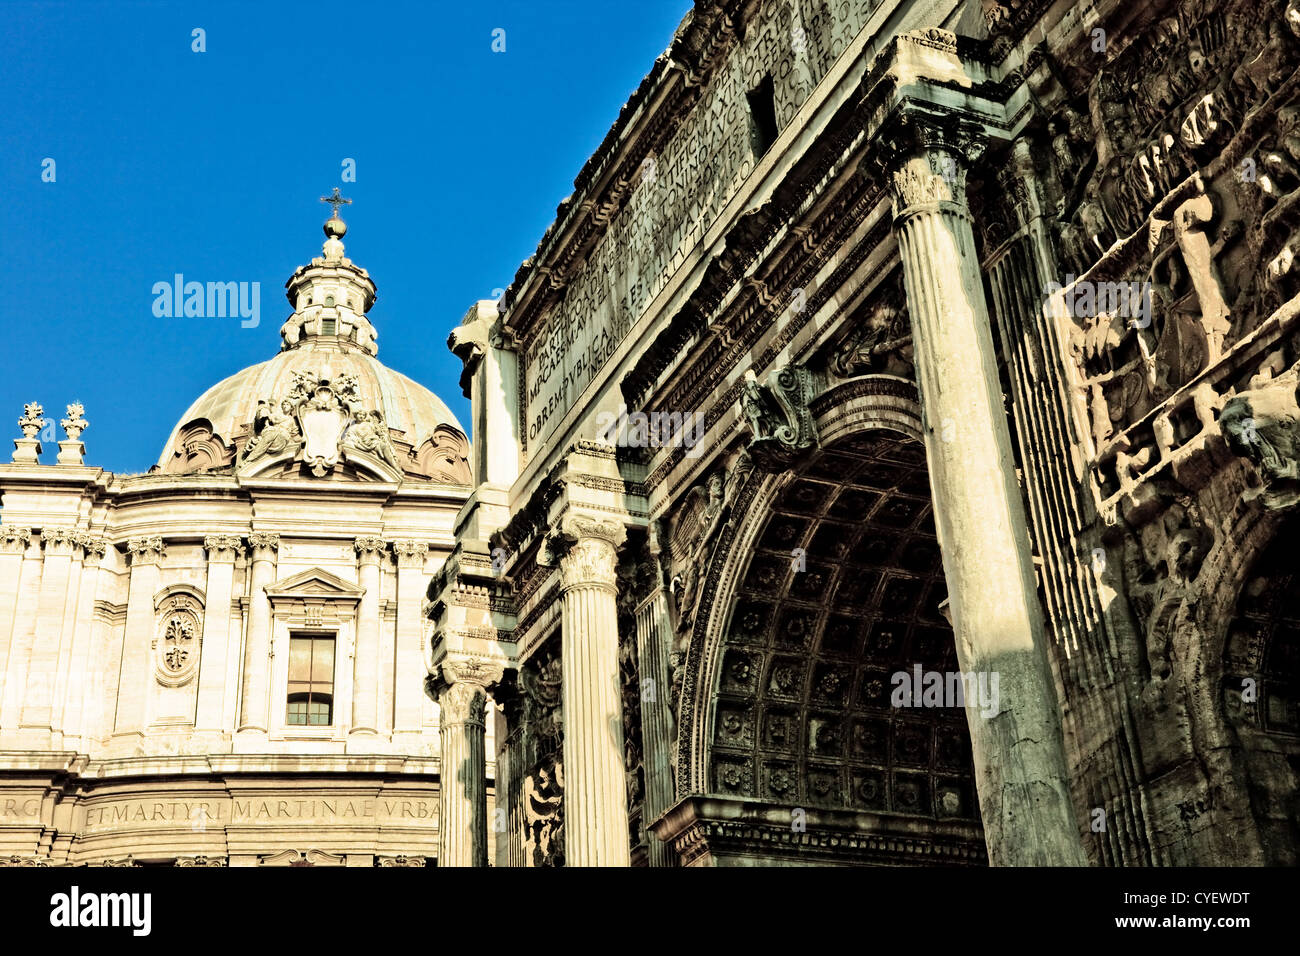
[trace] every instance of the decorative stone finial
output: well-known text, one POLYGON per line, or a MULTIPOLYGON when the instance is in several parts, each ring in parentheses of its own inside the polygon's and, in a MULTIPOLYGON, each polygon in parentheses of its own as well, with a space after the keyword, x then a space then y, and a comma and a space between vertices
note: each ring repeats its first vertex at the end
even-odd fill
POLYGON ((24 416, 17 421, 25 438, 34 438, 44 424, 43 407, 38 401, 24 404, 24 416))
POLYGON ((66 406, 67 418, 61 419, 61 425, 67 435, 67 439, 58 443, 60 449, 56 459, 58 465, 82 465, 84 460, 84 445, 80 440, 80 435, 89 425, 84 416, 84 407, 79 401, 66 406))
POLYGON ((84 418, 84 406, 79 402, 75 402, 66 406, 67 418, 61 420, 61 425, 70 440, 78 440, 82 432, 90 425, 84 418))
POLYGON ((24 404, 24 415, 17 421, 23 433, 23 438, 14 439, 15 449, 11 460, 16 463, 39 463, 39 456, 42 449, 37 434, 45 424, 43 408, 38 401, 24 404))

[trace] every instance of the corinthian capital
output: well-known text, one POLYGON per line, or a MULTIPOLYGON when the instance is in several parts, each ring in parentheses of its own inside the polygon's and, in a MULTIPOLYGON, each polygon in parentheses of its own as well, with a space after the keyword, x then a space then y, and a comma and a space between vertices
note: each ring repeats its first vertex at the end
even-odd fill
POLYGON ((578 514, 564 517, 557 528, 548 535, 543 547, 542 563, 551 566, 558 565, 561 571, 561 586, 565 589, 586 585, 597 585, 612 588, 616 586, 617 551, 626 540, 626 529, 620 522, 595 518, 578 514))
POLYGON ((430 546, 428 541, 417 539, 399 539, 392 542, 392 549, 397 559, 398 566, 403 568, 422 567, 430 546))
POLYGON ((107 553, 108 543, 104 538, 97 538, 82 532, 79 536, 79 543, 84 550, 86 564, 92 564, 98 562, 107 553))
POLYGON ((440 726, 444 728, 453 724, 469 724, 485 728, 486 717, 487 693, 481 685, 465 682, 460 682, 443 687, 437 694, 440 710, 440 726))
POLYGON ((914 105, 901 107, 883 124, 877 134, 879 156, 890 192, 895 219, 913 208, 947 204, 964 208, 966 203, 966 178, 969 165, 981 155, 987 144, 987 138, 981 126, 954 113, 914 105))
POLYGON ((505 671, 504 662, 456 654, 448 657, 435 667, 428 684, 431 694, 441 707, 441 725, 469 723, 484 726, 488 692, 502 681, 505 671))
POLYGON ((166 554, 165 544, 160 536, 150 536, 148 537, 132 538, 128 539, 127 550, 133 565, 155 563, 166 554))
POLYGON ((375 536, 361 536, 354 539, 354 548, 358 554, 359 562, 363 565, 373 565, 381 562, 388 543, 381 537, 375 536))
POLYGON ((253 533, 248 536, 249 544, 254 553, 254 557, 269 557, 269 552, 278 551, 280 540, 278 533, 253 533))
POLYGON ((204 547, 209 555, 209 561, 214 563, 225 562, 233 562, 243 549, 242 538, 237 535, 210 535, 204 537, 204 547))
POLYGON ((71 554, 74 549, 81 546, 80 535, 75 529, 64 527, 43 528, 41 537, 47 555, 71 554))
POLYGON ((0 528, 0 553, 24 553, 31 541, 31 528, 6 526, 0 528))

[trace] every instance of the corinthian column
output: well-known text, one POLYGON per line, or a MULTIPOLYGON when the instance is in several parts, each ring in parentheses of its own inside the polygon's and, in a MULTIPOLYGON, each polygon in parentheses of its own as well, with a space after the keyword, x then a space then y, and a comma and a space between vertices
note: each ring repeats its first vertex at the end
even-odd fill
POLYGON ((269 713, 271 626, 271 605, 265 590, 275 580, 279 535, 274 533, 255 533, 248 536, 252 553, 250 567, 249 610, 243 672, 239 733, 266 735, 268 731, 269 713))
POLYGON ((358 581, 363 591, 358 610, 354 665, 353 708, 350 734, 355 735, 374 736, 378 734, 378 684, 380 645, 380 618, 379 609, 381 564, 385 551, 385 541, 379 537, 358 537, 354 543, 359 562, 358 581))
POLYGON ((564 800, 566 865, 575 866, 630 866, 629 827, 625 780, 623 726, 616 609, 616 556, 627 534, 621 524, 573 516, 564 519, 559 535, 553 535, 549 546, 559 560, 563 596, 561 652, 562 656, 563 762, 566 785, 564 800))
POLYGON ((438 673, 428 683, 429 690, 439 704, 441 756, 440 767, 439 866, 468 866, 485 867, 487 863, 487 833, 485 723, 489 687, 502 679, 502 666, 476 660, 450 656, 440 664, 438 673))
POLYGON ((948 117, 924 116, 905 108, 882 138, 913 335, 935 517, 962 670, 998 674, 998 713, 969 700, 967 708, 984 829, 991 863, 998 865, 1083 865, 1084 859, 1070 799, 1058 709, 1030 552, 1026 518, 1018 485, 965 188, 966 166, 981 148, 977 137, 948 117))

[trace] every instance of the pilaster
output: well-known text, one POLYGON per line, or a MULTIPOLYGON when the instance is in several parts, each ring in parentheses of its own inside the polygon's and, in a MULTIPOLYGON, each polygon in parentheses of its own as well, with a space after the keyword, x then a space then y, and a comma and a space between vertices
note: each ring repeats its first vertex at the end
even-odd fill
POLYGON ((270 665, 271 642, 271 608, 266 588, 275 582, 279 535, 274 533, 252 533, 248 539, 252 553, 249 590, 249 608, 238 732, 241 736, 265 739, 269 725, 270 665))
POLYGON ((204 614, 204 645, 200 663, 196 724, 197 733, 228 733, 230 728, 224 708, 226 671, 231 623, 231 612, 235 562, 244 550, 242 538, 237 535, 208 535, 203 541, 208 557, 206 596, 204 614))
POLYGON ((385 557, 385 542, 381 537, 365 536, 354 539, 354 545, 358 558, 358 581, 363 593, 358 608, 356 645, 354 655, 353 707, 350 736, 357 738, 376 737, 378 733, 378 694, 379 690, 380 618, 379 607, 381 564, 385 557))
POLYGON ((152 674, 151 645, 156 624, 155 619, 154 597, 160 588, 160 564, 167 550, 161 536, 129 538, 126 548, 130 563, 126 626, 124 636, 114 729, 115 735, 128 734, 143 735, 147 718, 148 684, 152 674))
POLYGON ((397 566, 397 604, 394 701, 393 716, 393 730, 395 742, 400 734, 417 735, 421 734, 422 710, 421 690, 418 681, 409 679, 409 675, 420 673, 422 669, 424 624, 423 620, 423 601, 428 582, 424 569, 429 550, 429 541, 413 539, 399 539, 391 543, 397 566))
POLYGON ((27 555, 32 545, 32 532, 31 528, 6 526, 0 529, 0 729, 8 729, 16 726, 26 663, 27 650, 23 647, 20 606, 31 585, 32 573, 39 575, 39 559, 27 561, 27 555))

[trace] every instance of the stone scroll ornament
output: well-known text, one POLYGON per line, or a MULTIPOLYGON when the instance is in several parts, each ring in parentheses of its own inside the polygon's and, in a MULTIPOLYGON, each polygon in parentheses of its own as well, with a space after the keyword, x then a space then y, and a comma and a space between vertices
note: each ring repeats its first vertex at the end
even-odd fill
POLYGON ((346 459, 349 448, 371 455, 398 469, 397 457, 382 415, 378 410, 367 410, 362 406, 359 386, 356 377, 346 374, 333 378, 309 372, 294 372, 293 386, 277 405, 261 400, 254 418, 254 435, 245 446, 242 459, 245 463, 295 450, 295 459, 304 462, 315 477, 322 477, 330 473, 340 460, 346 459))
POLYGON ((740 399, 741 409, 752 437, 747 448, 755 463, 768 470, 781 470, 787 468, 817 445, 817 437, 809 405, 814 393, 813 373, 801 366, 790 365, 770 373, 766 384, 759 383, 752 370, 746 370, 740 399))

